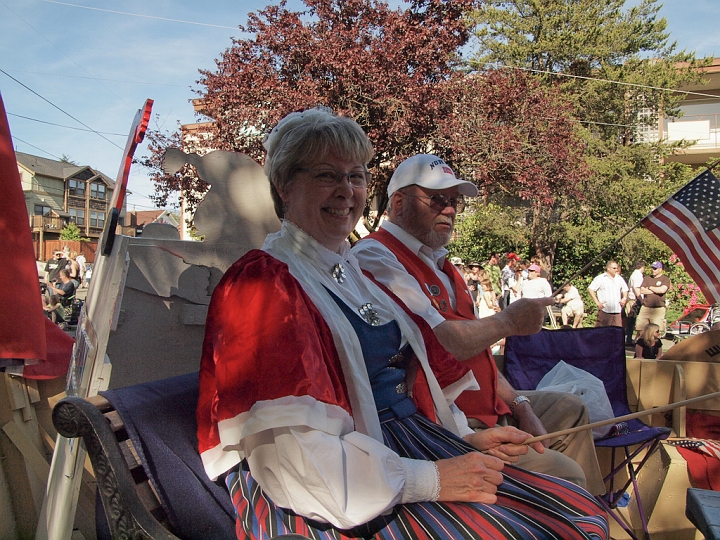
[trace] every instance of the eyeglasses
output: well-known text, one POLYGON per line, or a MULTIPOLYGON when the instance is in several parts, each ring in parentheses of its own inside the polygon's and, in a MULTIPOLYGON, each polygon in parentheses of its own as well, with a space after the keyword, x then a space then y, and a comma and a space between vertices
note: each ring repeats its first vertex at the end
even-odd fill
POLYGON ((372 174, 368 171, 362 170, 355 170, 347 173, 343 173, 332 169, 312 168, 298 168, 297 171, 304 172, 308 172, 313 174, 313 180, 323 187, 332 187, 341 183, 346 176, 348 183, 354 188, 366 188, 372 178, 372 174))
POLYGON ((401 192, 404 194, 420 199, 429 199, 429 202, 425 203, 433 210, 437 212, 441 212, 450 206, 458 213, 462 213, 464 211, 466 203, 463 195, 456 197, 450 198, 437 194, 431 196, 423 195, 419 195, 407 192, 401 192))

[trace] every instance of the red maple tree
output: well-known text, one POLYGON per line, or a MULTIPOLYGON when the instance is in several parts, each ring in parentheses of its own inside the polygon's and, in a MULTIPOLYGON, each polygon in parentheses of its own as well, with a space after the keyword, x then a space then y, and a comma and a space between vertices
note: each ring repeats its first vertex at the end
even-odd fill
POLYGON ((453 111, 438 130, 438 144, 447 150, 447 156, 459 174, 475 183, 484 197, 515 206, 521 205, 529 208, 525 226, 529 228, 533 247, 551 268, 558 236, 553 233, 553 224, 562 219, 563 202, 569 197, 581 197, 580 183, 589 173, 584 155, 585 145, 577 132, 578 125, 572 104, 557 88, 540 85, 538 78, 517 70, 492 70, 452 80, 445 85, 445 98, 453 104, 453 111))
MULTIPOLYGON (((249 15, 248 24, 240 29, 251 34, 252 38, 234 41, 216 62, 217 70, 200 72, 202 113, 214 121, 208 128, 213 148, 246 153, 259 162, 263 159, 262 140, 269 129, 290 112, 321 105, 354 119, 363 127, 375 146, 376 156, 370 166, 375 179, 370 191, 382 193, 395 166, 406 157, 429 149, 439 124, 451 110, 451 105, 443 98, 441 88, 444 83, 460 74, 456 70, 460 49, 469 39, 465 16, 473 6, 474 0, 413 0, 407 9, 390 9, 385 2, 374 0, 304 0, 306 11, 289 11, 283 2, 249 15)), ((187 169, 180 175, 165 175, 159 167, 159 155, 170 140, 157 133, 148 133, 152 155, 144 162, 154 170, 152 175, 161 196, 181 187, 186 189, 193 183, 187 169)))

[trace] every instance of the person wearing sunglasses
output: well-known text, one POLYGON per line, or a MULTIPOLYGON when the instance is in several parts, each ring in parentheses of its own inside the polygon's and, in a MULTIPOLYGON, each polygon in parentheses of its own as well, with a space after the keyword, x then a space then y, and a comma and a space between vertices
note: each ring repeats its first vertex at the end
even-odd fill
MULTIPOLYGON (((465 197, 477 197, 477 187, 470 182, 457 178, 451 167, 440 157, 428 153, 409 157, 398 166, 389 183, 387 217, 378 230, 356 243, 353 249, 362 269, 381 285, 389 289, 413 312, 427 322, 442 345, 453 355, 471 368, 482 390, 463 392, 455 402, 466 415, 472 428, 485 429, 500 425, 512 425, 526 432, 539 435, 588 423, 588 413, 582 401, 571 393, 517 392, 498 371, 489 348, 498 341, 510 335, 527 335, 539 331, 552 298, 520 299, 493 316, 478 319, 471 295, 462 276, 446 257, 457 216, 465 207, 465 197)), ((519 458, 518 466, 564 478, 587 488, 593 495, 605 492, 590 430, 581 432, 550 440, 546 452, 539 453, 532 450, 519 458)))
POLYGON ((477 434, 468 428, 464 415, 452 403, 455 393, 478 386, 467 368, 450 355, 388 295, 363 275, 347 240, 366 207, 367 166, 375 151, 359 124, 321 108, 288 114, 267 136, 265 167, 276 213, 283 223, 279 231, 268 235, 261 250, 251 250, 229 268, 213 292, 208 312, 199 378, 198 448, 208 478, 225 482, 237 516, 235 533, 241 539, 262 540, 284 536, 320 540, 414 540, 434 538, 541 538, 604 539, 609 536, 606 514, 593 495, 567 481, 526 472, 481 451, 503 447, 525 452, 528 434, 509 426, 477 434))

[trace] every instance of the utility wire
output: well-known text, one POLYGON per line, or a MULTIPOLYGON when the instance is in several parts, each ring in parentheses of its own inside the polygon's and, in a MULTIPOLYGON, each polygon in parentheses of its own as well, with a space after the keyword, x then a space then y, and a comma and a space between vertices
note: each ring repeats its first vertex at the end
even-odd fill
MULTIPOLYGON (((87 132, 94 132, 91 130, 69 126, 54 123, 24 116, 8 112, 7 113, 8 116, 12 116, 32 121, 50 125, 69 129, 82 131, 87 132)), ((127 137, 127 134, 123 134, 104 132, 96 132, 108 135, 127 137)))
POLYGON ((71 78, 92 80, 99 81, 118 82, 122 83, 147 85, 156 86, 163 86, 181 88, 185 88, 189 85, 182 85, 159 83, 144 81, 140 81, 117 79, 101 78, 89 76, 78 76, 63 74, 38 72, 22 70, 7 70, 9 71, 19 73, 35 74, 47 76, 71 78))
MULTIPOLYGON (((91 74, 73 59, 60 49, 40 32, 13 10, 4 2, 0 0, 1 5, 2 4, 36 33, 46 41, 80 69, 89 75, 91 74)), ((129 104, 122 98, 116 94, 107 86, 101 83, 99 79, 93 79, 101 86, 116 98, 129 106, 129 104)))
POLYGON ((1 72, 40 98, 61 112, 77 122, 102 138, 111 144, 115 146, 121 150, 125 150, 123 148, 112 141, 108 139, 103 135, 67 112, 21 82, 17 79, 10 75, 6 72, 0 68, 0 72, 1 72))
POLYGON ((228 26, 219 25, 183 20, 146 15, 112 10, 74 4, 52 0, 42 0, 44 2, 73 7, 105 12, 151 19, 195 25, 202 26, 225 29, 238 30, 237 26, 232 27, 228 26))
POLYGON ((13 134, 12 138, 14 141, 18 141, 23 143, 42 152, 51 156, 59 161, 63 158, 57 156, 38 147, 21 139, 14 135, 13 134))
POLYGON ((527 68, 515 66, 506 66, 498 66, 502 69, 513 69, 553 75, 572 78, 609 83, 647 89, 678 93, 703 97, 708 97, 717 99, 719 95, 708 94, 697 92, 679 90, 627 82, 621 81, 616 81, 608 79, 568 74, 561 72, 554 72, 547 70, 540 70, 531 68, 527 68))

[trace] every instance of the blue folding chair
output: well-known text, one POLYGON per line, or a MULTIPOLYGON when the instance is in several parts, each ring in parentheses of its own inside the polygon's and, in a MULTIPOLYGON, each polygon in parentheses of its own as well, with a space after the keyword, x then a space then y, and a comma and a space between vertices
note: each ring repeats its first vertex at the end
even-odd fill
MULTIPOLYGON (((627 402, 626 361, 623 329, 618 327, 602 327, 583 329, 551 330, 542 329, 539 333, 528 336, 513 336, 506 339, 504 368, 507 381, 518 390, 534 390, 544 375, 552 369, 560 360, 591 373, 602 381, 616 417, 631 413, 627 402)), ((637 483, 637 475, 661 441, 667 438, 671 430, 667 428, 649 427, 638 419, 627 421, 627 429, 613 430, 617 434, 594 440, 596 447, 611 447, 611 472, 604 477, 609 494, 598 498, 600 502, 618 523, 634 540, 638 539, 617 512, 618 503, 632 482, 635 498, 645 537, 649 538, 646 518, 637 483), (623 470, 627 471, 628 479, 619 490, 615 490, 615 476, 623 470), (647 451, 639 464, 635 465, 632 460, 643 451, 647 451), (624 459, 616 456, 616 452, 624 452, 624 459)))

